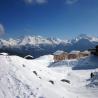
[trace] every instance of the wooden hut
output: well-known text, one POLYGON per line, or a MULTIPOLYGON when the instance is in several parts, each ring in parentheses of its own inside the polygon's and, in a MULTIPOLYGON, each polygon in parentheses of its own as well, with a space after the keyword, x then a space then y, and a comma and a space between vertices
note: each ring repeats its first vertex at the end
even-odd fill
POLYGON ((68 53, 63 51, 58 50, 58 52, 57 50, 54 54, 53 52, 54 58, 54 62, 61 61, 67 59, 68 55, 67 57, 68 53))
POLYGON ((54 57, 54 62, 60 61, 68 59, 68 60, 73 59, 81 59, 79 58, 90 56, 90 52, 88 51, 81 52, 79 51, 73 51, 69 53, 62 51, 58 50, 60 51, 55 51, 57 52, 53 53, 54 57))
POLYGON ((79 55, 80 51, 73 51, 68 54, 68 59, 79 59, 80 58, 79 55))

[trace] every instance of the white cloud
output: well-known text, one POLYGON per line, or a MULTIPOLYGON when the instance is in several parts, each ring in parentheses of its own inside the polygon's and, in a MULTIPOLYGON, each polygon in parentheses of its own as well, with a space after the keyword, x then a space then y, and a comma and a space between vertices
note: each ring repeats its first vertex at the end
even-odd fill
POLYGON ((47 0, 35 0, 36 2, 37 3, 42 4, 47 2, 47 0))
POLYGON ((25 0, 23 1, 27 4, 42 4, 47 3, 47 0, 25 0))
POLYGON ((0 35, 4 34, 5 32, 4 28, 2 24, 0 24, 0 35))
POLYGON ((66 0, 66 4, 70 4, 68 5, 73 4, 74 4, 78 2, 80 0, 66 0))
POLYGON ((27 4, 31 4, 35 1, 33 0, 25 0, 23 1, 27 4))

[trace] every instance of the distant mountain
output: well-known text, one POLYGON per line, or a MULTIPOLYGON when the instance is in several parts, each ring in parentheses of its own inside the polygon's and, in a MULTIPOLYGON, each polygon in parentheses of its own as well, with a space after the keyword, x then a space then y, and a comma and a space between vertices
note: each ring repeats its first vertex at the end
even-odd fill
POLYGON ((54 51, 59 49, 63 49, 65 47, 62 47, 64 43, 64 46, 67 42, 67 40, 63 40, 65 41, 59 39, 53 38, 46 38, 39 36, 24 36, 26 37, 22 37, 17 39, 12 39, 12 38, 8 40, 0 39, 0 51, 3 52, 8 52, 8 53, 17 55, 24 56, 28 54, 33 55, 35 57, 42 56, 40 55, 48 54, 54 52, 54 51))
POLYGON ((80 35, 74 39, 71 40, 70 43, 67 48, 68 51, 77 50, 83 51, 88 49, 95 48, 96 45, 98 45, 98 38, 96 37, 90 36, 84 35, 86 34, 82 34, 80 35))
POLYGON ((63 50, 69 52, 73 50, 79 50, 81 51, 86 50, 90 48, 94 48, 97 44, 98 46, 98 38, 96 37, 92 37, 91 35, 91 37, 84 34, 82 34, 80 35, 74 39, 70 40, 63 40, 55 38, 45 38, 41 36, 27 36, 15 39, 10 38, 9 40, 0 39, 0 52, 9 52, 7 53, 21 56, 24 56, 29 54, 34 56, 35 58, 41 56, 41 55, 50 54, 56 51, 57 50, 63 50))

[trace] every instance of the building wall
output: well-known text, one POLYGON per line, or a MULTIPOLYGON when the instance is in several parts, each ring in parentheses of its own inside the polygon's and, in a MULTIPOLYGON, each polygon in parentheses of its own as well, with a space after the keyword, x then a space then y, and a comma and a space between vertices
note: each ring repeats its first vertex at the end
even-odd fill
POLYGON ((65 53, 58 55, 54 55, 54 61, 61 61, 67 59, 67 57, 68 57, 66 53, 65 53))
POLYGON ((82 57, 90 56, 90 53, 88 53, 80 52, 79 55, 80 59, 82 57))
POLYGON ((79 59, 83 57, 89 56, 91 54, 89 53, 81 52, 77 54, 73 54, 63 53, 59 55, 54 55, 54 61, 60 61, 68 59, 70 60, 71 59, 79 59))
POLYGON ((68 57, 68 59, 79 59, 79 55, 77 54, 69 54, 68 57))

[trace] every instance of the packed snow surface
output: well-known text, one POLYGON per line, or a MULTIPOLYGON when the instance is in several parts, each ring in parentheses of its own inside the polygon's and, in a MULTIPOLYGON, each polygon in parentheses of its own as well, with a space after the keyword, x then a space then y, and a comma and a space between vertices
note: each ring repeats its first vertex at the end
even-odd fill
MULTIPOLYGON (((73 67, 78 66, 83 61, 84 61, 82 65, 84 64, 85 65, 89 63, 85 63, 86 61, 89 62, 93 57, 83 59, 82 61, 72 60, 74 61, 66 61, 62 63, 59 62, 55 63, 59 66, 53 66, 53 56, 51 55, 49 55, 43 56, 33 60, 27 60, 23 58, 17 56, 1 55, 0 56, 0 98, 98 98, 98 76, 97 71, 95 68, 89 69, 84 69, 78 70, 80 69, 74 70, 73 67), (96 77, 90 79, 90 73, 92 72, 96 72, 96 77), (73 66, 69 66, 69 64, 73 64, 73 66), (52 63, 52 66, 49 65, 51 65, 52 63), (73 62, 75 63, 72 63, 73 62)), ((97 58, 93 60, 97 61, 96 62, 98 61, 97 58)), ((97 64, 93 62, 91 62, 94 64, 97 64)), ((91 66, 90 64, 89 66, 91 66)), ((97 69, 97 66, 96 67, 97 69)))

